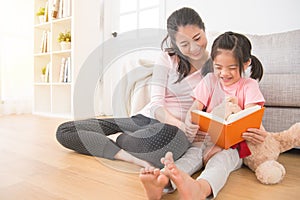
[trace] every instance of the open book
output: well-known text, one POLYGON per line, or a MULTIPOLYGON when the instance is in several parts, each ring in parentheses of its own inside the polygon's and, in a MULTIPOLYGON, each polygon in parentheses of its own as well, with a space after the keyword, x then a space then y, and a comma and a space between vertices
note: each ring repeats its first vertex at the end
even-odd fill
POLYGON ((226 120, 211 113, 204 112, 199 110, 193 110, 191 113, 192 118, 192 122, 199 125, 201 131, 209 133, 212 141, 222 148, 227 149, 232 146, 244 140, 242 137, 242 133, 246 132, 248 128, 260 128, 265 108, 258 105, 256 106, 250 107, 239 112, 234 114, 230 115, 227 120, 226 120))

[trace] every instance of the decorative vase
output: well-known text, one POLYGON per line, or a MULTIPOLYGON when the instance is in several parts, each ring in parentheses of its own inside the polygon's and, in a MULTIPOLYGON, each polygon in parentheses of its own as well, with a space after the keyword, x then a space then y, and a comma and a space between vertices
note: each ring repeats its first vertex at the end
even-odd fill
POLYGON ((44 82, 42 83, 46 82, 46 76, 43 74, 41 74, 41 82, 44 82))
POLYGON ((44 15, 40 15, 39 17, 38 15, 39 21, 40 23, 44 23, 45 21, 45 16, 44 15))
POLYGON ((60 42, 61 48, 61 50, 67 50, 71 48, 71 42, 60 42))

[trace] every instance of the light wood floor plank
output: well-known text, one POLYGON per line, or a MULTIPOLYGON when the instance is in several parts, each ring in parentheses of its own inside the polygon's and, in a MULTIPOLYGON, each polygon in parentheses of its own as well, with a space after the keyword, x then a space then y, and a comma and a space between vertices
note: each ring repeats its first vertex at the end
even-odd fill
MULTIPOLYGON (((53 200, 75 200, 79 199, 96 200, 145 200, 146 197, 138 177, 139 167, 119 161, 114 161, 78 154, 64 148, 56 142, 55 135, 55 131, 58 125, 67 120, 61 119, 49 118, 31 115, 13 115, 0 118, 0 199, 17 200, 21 199, 30 200, 34 199, 53 200)), ((279 161, 285 166, 287 173, 285 178, 282 183, 275 185, 263 185, 256 180, 254 173, 245 167, 232 173, 226 185, 215 200, 253 200, 270 199, 274 200, 291 199, 299 199, 300 195, 300 150, 292 150, 280 156, 279 161)), ((164 196, 163 200, 174 200, 178 199, 178 192, 164 196)), ((192 176, 196 177, 200 172, 192 176)))

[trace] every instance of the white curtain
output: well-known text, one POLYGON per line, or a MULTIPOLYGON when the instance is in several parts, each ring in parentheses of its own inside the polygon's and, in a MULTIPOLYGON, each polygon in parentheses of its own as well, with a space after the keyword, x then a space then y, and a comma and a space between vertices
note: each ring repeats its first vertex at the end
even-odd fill
POLYGON ((33 7, 33 1, 12 0, 3 2, 0 9, 0 18, 2 19, 0 23, 1 28, 0 33, 0 115, 13 114, 31 113, 32 109, 33 85, 33 18, 34 14, 33 7), (15 15, 12 15, 12 10, 14 11, 15 15))

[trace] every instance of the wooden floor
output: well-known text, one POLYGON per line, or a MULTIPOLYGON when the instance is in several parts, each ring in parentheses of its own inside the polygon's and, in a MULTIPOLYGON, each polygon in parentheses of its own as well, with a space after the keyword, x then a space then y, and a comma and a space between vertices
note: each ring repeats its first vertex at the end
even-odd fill
MULTIPOLYGON (((0 117, 0 200, 15 200, 24 199, 32 200, 39 199, 44 200, 53 199, 58 200, 62 199, 67 200, 120 200, 142 200, 146 199, 143 189, 138 179, 138 167, 121 162, 113 161, 78 154, 64 148, 57 143, 55 137, 55 131, 58 125, 65 120, 59 119, 47 118, 30 115, 16 115, 10 116, 0 117)), ((261 200, 265 199, 280 200, 286 199, 295 200, 300 198, 300 150, 293 150, 281 155, 279 160, 286 168, 287 173, 285 178, 281 184, 269 186, 260 184, 256 179, 254 173, 245 167, 231 174, 227 183, 216 199, 219 200, 247 200, 261 200)), ((168 200, 175 200, 179 198, 176 192, 170 195, 166 195, 162 198, 168 200)))

